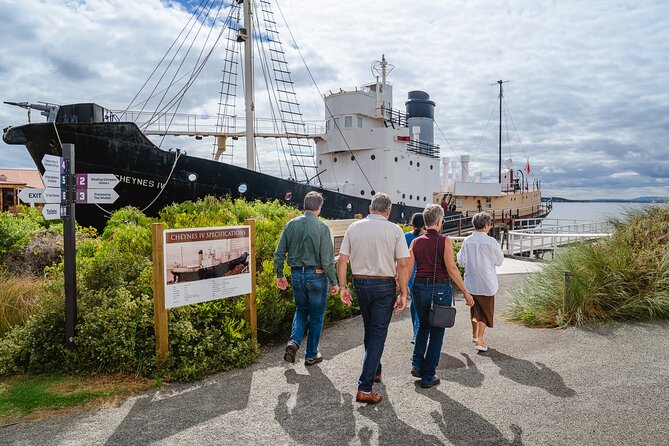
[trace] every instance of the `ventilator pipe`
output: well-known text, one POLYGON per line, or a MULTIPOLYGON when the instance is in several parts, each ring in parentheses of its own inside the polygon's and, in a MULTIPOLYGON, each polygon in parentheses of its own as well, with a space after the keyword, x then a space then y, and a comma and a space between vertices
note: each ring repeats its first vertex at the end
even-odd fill
POLYGON ((468 182, 469 180, 469 168, 470 156, 468 155, 462 155, 460 160, 462 169, 461 172, 461 181, 464 182, 468 182))

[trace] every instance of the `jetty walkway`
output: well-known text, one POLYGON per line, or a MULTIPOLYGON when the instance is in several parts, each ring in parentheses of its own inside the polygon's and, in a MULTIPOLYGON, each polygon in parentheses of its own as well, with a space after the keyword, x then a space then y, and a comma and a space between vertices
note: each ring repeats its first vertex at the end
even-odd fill
MULTIPOLYGON (((363 353, 361 317, 341 322, 324 330, 321 349, 326 361, 308 368, 300 361, 293 365, 283 362, 283 344, 267 348, 259 362, 248 368, 215 375, 199 383, 170 385, 129 398, 118 407, 105 407, 33 423, 0 429, 0 445, 295 445, 618 445, 665 445, 669 443, 669 323, 612 324, 588 329, 532 329, 499 320, 489 333, 490 351, 481 354, 472 349, 466 307, 459 301, 457 327, 447 330, 439 368, 442 384, 430 389, 421 389, 410 374, 411 327, 408 309, 393 319, 384 355, 383 383, 374 386, 385 398, 377 406, 366 406, 353 401, 363 353)), ((528 272, 541 266, 506 259, 500 273, 499 314, 515 288, 522 286, 528 272)))

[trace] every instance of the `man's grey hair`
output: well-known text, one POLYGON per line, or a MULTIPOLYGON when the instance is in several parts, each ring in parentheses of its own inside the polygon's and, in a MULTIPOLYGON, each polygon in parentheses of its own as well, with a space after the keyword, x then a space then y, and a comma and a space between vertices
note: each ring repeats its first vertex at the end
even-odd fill
POLYGON ((379 213, 384 213, 388 212, 391 208, 392 203, 389 195, 385 193, 379 192, 374 195, 371 202, 370 208, 370 212, 379 213))
POLYGON ((474 215, 472 219, 472 224, 476 230, 483 229, 487 225, 492 225, 492 219, 491 215, 486 212, 481 212, 474 215))
POLYGON ((440 219, 443 218, 444 214, 443 208, 437 204, 428 204, 423 212, 423 217, 425 222, 425 226, 428 227, 437 224, 440 219))
POLYGON ((305 196, 303 204, 304 206, 304 210, 311 211, 318 211, 322 207, 324 199, 321 193, 315 191, 311 191, 305 196))

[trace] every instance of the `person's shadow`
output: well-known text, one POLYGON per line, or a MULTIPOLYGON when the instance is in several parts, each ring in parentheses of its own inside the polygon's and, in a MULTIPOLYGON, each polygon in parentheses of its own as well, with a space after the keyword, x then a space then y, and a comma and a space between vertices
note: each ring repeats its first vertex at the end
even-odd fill
POLYGON ((482 444, 518 446, 523 444, 521 439, 522 429, 513 423, 510 427, 514 438, 508 441, 497 427, 475 412, 443 393, 435 389, 430 389, 429 391, 419 392, 441 404, 442 413, 435 411, 430 413, 445 437, 454 445, 465 445, 482 444))
POLYGON ((299 374, 293 369, 287 369, 284 373, 288 384, 298 384, 295 406, 290 411, 288 404, 292 394, 288 392, 281 393, 278 398, 278 403, 275 409, 275 419, 292 438, 300 444, 324 445, 332 442, 333 437, 343 444, 347 444, 356 436, 355 418, 353 412, 353 397, 349 394, 341 394, 318 366, 307 367, 308 375, 299 374))
MULTIPOLYGON (((385 391, 385 386, 381 384, 382 392, 384 399, 378 406, 370 405, 362 406, 357 410, 360 414, 368 418, 377 424, 379 436, 378 441, 378 445, 443 445, 443 442, 433 435, 426 434, 414 428, 403 421, 398 417, 389 400, 385 391)), ((371 444, 371 431, 367 428, 363 428, 359 433, 360 441, 363 445, 371 444)))
POLYGON ((442 366, 441 379, 444 380, 458 383, 464 386, 474 388, 481 387, 484 379, 484 375, 479 370, 467 353, 460 353, 465 359, 466 363, 456 357, 442 352, 440 362, 442 366))
POLYGON ((484 355, 490 357, 495 365, 499 367, 501 375, 523 385, 541 388, 553 395, 561 397, 573 397, 577 392, 565 385, 563 378, 556 372, 551 369, 544 364, 539 362, 534 363, 528 360, 511 357, 496 350, 491 348, 484 355))

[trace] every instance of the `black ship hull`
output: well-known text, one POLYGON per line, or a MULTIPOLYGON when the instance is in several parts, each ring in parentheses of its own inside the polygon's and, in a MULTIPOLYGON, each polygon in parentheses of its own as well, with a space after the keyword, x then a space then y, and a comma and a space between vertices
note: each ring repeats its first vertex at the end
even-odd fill
MULTIPOLYGON (((77 206, 76 219, 80 225, 103 229, 110 212, 125 206, 134 206, 154 217, 164 207, 173 203, 199 199, 208 196, 240 198, 251 200, 275 200, 301 208, 304 196, 311 191, 317 191, 323 194, 325 201, 320 215, 329 219, 351 219, 357 214, 366 215, 369 211, 370 200, 343 194, 249 170, 241 167, 160 149, 151 142, 134 123, 112 122, 88 123, 37 123, 7 128, 2 138, 6 143, 25 145, 40 172, 44 173, 42 159, 45 154, 62 156, 61 143, 75 144, 75 172, 80 173, 112 173, 121 181, 114 189, 120 196, 114 204, 97 206, 93 204, 77 206)), ((401 204, 393 204, 390 221, 406 223, 413 213, 424 209, 401 204)))

